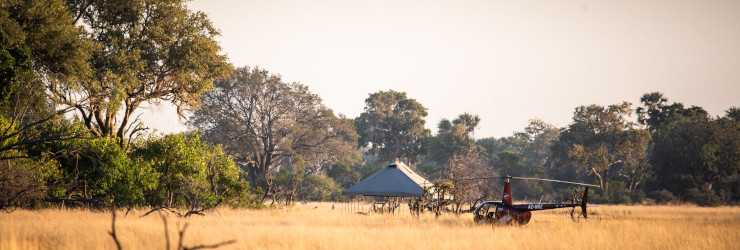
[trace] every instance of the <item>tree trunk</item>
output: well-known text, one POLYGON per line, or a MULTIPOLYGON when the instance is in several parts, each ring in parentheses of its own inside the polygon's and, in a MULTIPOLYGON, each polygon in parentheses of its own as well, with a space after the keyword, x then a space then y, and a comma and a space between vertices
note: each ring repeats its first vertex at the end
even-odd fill
POLYGON ((595 168, 591 168, 592 172, 598 177, 600 184, 600 186, 603 192, 607 197, 608 199, 608 178, 606 181, 602 176, 595 168))

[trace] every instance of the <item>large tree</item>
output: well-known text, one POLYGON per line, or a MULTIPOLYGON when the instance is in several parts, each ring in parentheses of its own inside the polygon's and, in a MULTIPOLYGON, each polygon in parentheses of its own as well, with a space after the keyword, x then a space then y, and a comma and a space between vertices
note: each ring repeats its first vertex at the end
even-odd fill
MULTIPOLYGON (((550 146, 560 137, 560 131, 558 128, 539 119, 531 119, 523 132, 515 133, 515 136, 523 141, 520 151, 522 162, 529 170, 542 169, 551 158, 550 146)), ((540 171, 530 171, 531 175, 540 171)))
POLYGON ((726 117, 737 122, 740 122, 740 107, 732 107, 726 111, 726 117))
POLYGON ((50 182, 54 181, 59 173, 54 158, 75 149, 69 148, 54 150, 44 149, 42 145, 77 138, 85 131, 69 131, 65 129, 69 126, 63 116, 69 109, 57 110, 49 97, 45 83, 51 83, 82 78, 87 74, 85 43, 80 37, 82 31, 72 24, 72 15, 67 10, 62 0, 40 0, 36 1, 0 0, 0 160, 0 210, 8 210, 42 197, 50 182))
POLYGON ((360 136, 359 143, 360 147, 369 147, 369 152, 381 158, 381 160, 388 161, 398 158, 414 163, 423 152, 422 142, 429 136, 430 131, 424 127, 427 114, 426 108, 414 99, 407 97, 406 93, 389 90, 370 94, 365 101, 366 105, 363 113, 355 119, 355 125, 360 136))
POLYGON ((719 201, 713 189, 714 184, 720 182, 725 178, 735 175, 740 169, 740 124, 729 116, 732 111, 728 111, 728 117, 713 119, 705 111, 694 108, 694 110, 684 110, 681 115, 673 116, 654 136, 654 151, 651 161, 655 168, 657 181, 661 186, 682 197, 706 205, 717 205, 719 201))
POLYGON ((631 104, 627 102, 606 107, 595 105, 577 107, 573 117, 573 121, 567 128, 562 131, 559 141, 553 145, 554 155, 560 166, 572 165, 575 169, 589 172, 596 176, 606 197, 609 193, 609 179, 619 176, 619 171, 615 167, 625 163, 629 168, 641 158, 647 157, 645 153, 651 135, 645 130, 636 127, 635 123, 628 120, 628 116, 632 113, 631 104))
POLYGON ((700 107, 693 106, 689 108, 685 108, 683 104, 675 102, 669 105, 668 100, 661 92, 651 92, 643 95, 640 100, 644 106, 636 108, 636 113, 638 116, 638 122, 641 124, 646 126, 651 133, 654 133, 662 127, 667 121, 676 116, 689 116, 694 114, 692 113, 701 113, 707 115, 708 113, 700 107))
POLYGON ((115 138, 122 145, 126 136, 130 136, 138 130, 137 126, 131 127, 138 120, 134 112, 146 102, 154 104, 168 102, 175 106, 181 116, 186 109, 193 108, 198 102, 199 96, 211 88, 213 80, 226 75, 230 69, 225 56, 220 54, 220 47, 213 37, 219 34, 204 13, 190 11, 183 0, 137 0, 117 1, 92 0, 88 1, 69 1, 77 19, 86 30, 87 38, 92 44, 90 64, 92 68, 92 77, 52 85, 52 90, 60 104, 75 108, 80 114, 85 125, 97 136, 115 138))
POLYGON ((226 150, 246 166, 253 181, 261 177, 268 177, 262 187, 269 187, 269 176, 265 176, 276 166, 285 165, 291 160, 300 159, 309 165, 327 166, 350 154, 356 143, 357 136, 349 119, 335 116, 332 110, 323 105, 319 96, 308 91, 306 86, 296 83, 284 83, 279 75, 272 75, 268 71, 258 68, 243 67, 236 69, 230 77, 219 80, 214 83, 214 89, 202 96, 203 107, 195 112, 188 124, 193 128, 200 130, 208 140, 225 146, 226 150))
POLYGON ((457 155, 466 155, 470 152, 478 148, 478 146, 473 139, 472 135, 481 119, 478 116, 467 113, 463 113, 451 121, 447 119, 442 119, 438 124, 438 128, 437 135, 429 138, 427 145, 428 157, 442 166, 447 166, 452 158, 457 155))

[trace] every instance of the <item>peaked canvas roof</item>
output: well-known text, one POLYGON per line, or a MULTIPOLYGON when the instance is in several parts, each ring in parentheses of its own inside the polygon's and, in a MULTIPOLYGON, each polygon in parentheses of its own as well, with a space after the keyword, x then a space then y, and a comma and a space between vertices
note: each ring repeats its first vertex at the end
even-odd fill
POLYGON ((390 164, 371 176, 342 192, 346 195, 385 196, 392 197, 418 197, 422 195, 424 191, 424 187, 432 186, 432 184, 414 172, 407 166, 401 162, 395 162, 390 164))

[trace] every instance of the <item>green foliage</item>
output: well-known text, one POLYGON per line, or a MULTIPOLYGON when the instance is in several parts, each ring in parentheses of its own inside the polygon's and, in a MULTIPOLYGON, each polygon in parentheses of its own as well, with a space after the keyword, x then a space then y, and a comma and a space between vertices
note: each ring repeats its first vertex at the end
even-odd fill
POLYGON ((638 122, 643 125, 646 125, 652 134, 653 133, 662 128, 667 122, 676 117, 682 117, 695 115, 708 116, 708 113, 700 107, 695 107, 693 106, 687 109, 682 103, 675 103, 668 105, 668 99, 659 92, 645 93, 641 98, 644 107, 639 107, 635 110, 638 116, 638 122))
POLYGON ((726 117, 736 122, 740 122, 740 107, 732 107, 726 111, 726 117))
POLYGON ((304 179, 305 173, 303 170, 294 171, 290 171, 285 168, 281 168, 272 178, 272 188, 274 193, 273 198, 273 202, 284 200, 287 205, 291 204, 297 197, 297 192, 304 179))
POLYGON ((630 196, 632 200, 635 204, 643 204, 646 200, 647 195, 646 194, 643 190, 639 189, 632 191, 630 195, 630 196))
POLYGON ((32 69, 29 50, 25 44, 12 43, 4 31, 0 27, 0 99, 3 106, 7 106, 8 96, 11 86, 15 86, 19 84, 26 83, 32 75, 32 69))
POLYGON ((348 188, 353 184, 356 177, 355 172, 351 168, 349 164, 342 162, 337 163, 333 164, 327 173, 328 177, 329 177, 336 181, 341 187, 348 188))
POLYGON ((714 190, 708 189, 700 190, 696 188, 690 188, 692 189, 685 190, 686 198, 689 201, 695 202, 699 205, 704 206, 717 206, 723 203, 720 198, 715 192, 714 190))
POLYGON ((403 161, 410 162, 418 162, 419 158, 423 153, 422 142, 428 137, 430 132, 424 126, 427 113, 426 108, 414 99, 408 98, 405 92, 398 92, 391 90, 370 94, 365 101, 366 106, 363 113, 355 119, 355 126, 360 137, 358 142, 361 147, 370 147, 369 152, 379 157, 382 161, 387 162, 399 158, 403 161))
POLYGON ((662 203, 671 203, 676 201, 676 196, 672 193, 671 192, 664 189, 660 189, 662 190, 656 190, 651 193, 651 197, 657 201, 655 202, 662 203))
POLYGON ((357 151, 355 146, 357 137, 351 120, 341 116, 335 116, 332 110, 323 105, 318 95, 310 92, 306 86, 296 83, 284 83, 279 75, 274 75, 263 69, 258 68, 242 67, 234 70, 232 75, 214 82, 214 90, 204 94, 202 99, 203 106, 196 111, 189 122, 189 126, 199 129, 209 141, 222 144, 229 153, 236 156, 236 160, 248 169, 253 183, 258 183, 260 179, 266 179, 262 188, 268 188, 270 170, 277 166, 289 166, 292 160, 300 159, 306 165, 307 171, 318 172, 328 169, 331 164, 342 161, 351 161, 356 158, 357 151))
POLYGON ((735 175, 740 169, 740 128, 735 120, 727 119, 712 119, 703 112, 685 112, 689 115, 682 115, 674 117, 656 132, 654 141, 655 145, 651 161, 655 168, 658 183, 663 187, 674 193, 702 205, 718 205, 717 196, 713 189, 714 183, 721 183, 723 178, 735 175))
POLYGON ((630 180, 629 186, 631 190, 636 189, 638 183, 646 176, 642 173, 647 170, 644 165, 646 161, 648 143, 651 137, 648 131, 636 128, 635 124, 627 119, 631 112, 631 104, 627 102, 606 107, 595 105, 577 107, 573 117, 573 122, 567 128, 562 131, 559 141, 552 146, 553 155, 558 166, 565 168, 571 166, 580 173, 587 173, 595 175, 599 181, 604 196, 608 199, 612 197, 609 188, 609 180, 620 175, 630 180), (623 166, 628 170, 620 171, 616 166, 623 166))
MULTIPOLYGON (((290 204, 296 200, 294 199, 319 201, 334 200, 338 198, 342 189, 332 178, 324 175, 311 174, 299 169, 291 171, 282 167, 273 177, 273 182, 275 194, 274 201, 280 202, 284 201, 286 204, 290 204)), ((343 164, 335 164, 335 167, 340 168, 343 164)))
POLYGON ((97 200, 105 204, 120 206, 132 206, 144 203, 144 193, 156 186, 153 170, 146 165, 141 165, 129 158, 128 153, 114 142, 105 138, 93 139, 73 140, 58 143, 51 148, 67 148, 73 150, 73 152, 58 159, 61 164, 60 168, 65 174, 64 182, 73 184, 64 189, 64 199, 73 195, 97 200))
POLYGON ((59 182, 62 174, 55 159, 67 150, 50 150, 44 145, 73 138, 77 135, 65 133, 60 128, 68 125, 61 115, 66 111, 56 111, 48 96, 48 86, 67 80, 78 79, 86 74, 85 52, 82 48, 85 44, 78 36, 82 33, 72 23, 70 14, 61 0, 42 0, 36 1, 2 0, 0 4, 0 159, 2 159, 0 174, 0 209, 4 209, 35 204, 49 193, 60 196, 63 192, 59 182))
POLYGON ((70 84, 77 80, 84 79, 89 73, 87 61, 89 57, 89 44, 81 37, 83 33, 82 29, 75 26, 72 14, 67 8, 63 0, 38 0, 34 1, 14 0, 1 0, 0 5, 0 26, 10 37, 11 43, 24 44, 28 47, 35 70, 38 74, 43 75, 50 87, 63 82, 70 84))
POLYGON ((33 204, 38 200, 44 198, 48 189, 47 184, 52 182, 58 178, 60 172, 56 169, 57 165, 54 161, 36 161, 29 159, 13 159, 9 160, 0 161, 0 211, 11 211, 19 207, 27 207, 33 204))
POLYGON ((633 203, 630 190, 627 188, 627 184, 622 181, 616 180, 611 182, 610 181, 610 186, 609 190, 608 197, 605 201, 610 201, 615 203, 626 204, 631 204, 633 203))
POLYGON ((303 178, 298 194, 301 199, 305 199, 319 201, 325 201, 337 198, 341 192, 341 188, 337 186, 333 179, 323 175, 308 175, 303 178))
MULTIPOLYGON (((559 129, 538 119, 531 119, 523 131, 515 132, 513 136, 498 138, 482 138, 475 143, 485 150, 488 160, 488 164, 492 166, 494 171, 502 175, 522 176, 533 177, 563 177, 557 169, 551 167, 551 160, 552 154, 550 148, 553 143, 558 140, 560 133, 559 129)), ((522 198, 552 198, 556 196, 557 192, 552 192, 553 187, 550 183, 529 181, 512 182, 513 189, 516 190, 516 196, 522 198)), ((496 193, 491 196, 498 198, 500 195, 496 193)), ((572 179, 572 177, 566 177, 563 179, 572 179)))
POLYGON ((463 113, 451 122, 447 119, 443 119, 439 122, 437 135, 429 138, 427 145, 428 151, 427 156, 442 166, 448 165, 451 158, 456 155, 466 154, 479 148, 471 136, 481 119, 476 115, 472 115, 468 113, 463 113))
POLYGON ((56 96, 57 104, 76 108, 86 126, 97 136, 116 138, 122 146, 125 137, 130 137, 138 131, 138 127, 130 125, 137 123, 134 113, 144 102, 158 103, 164 101, 176 106, 179 114, 183 115, 184 110, 196 107, 201 94, 207 92, 212 86, 212 81, 226 75, 231 68, 225 56, 220 54, 220 47, 214 38, 219 34, 204 13, 190 11, 183 0, 134 0, 130 1, 91 1, 77 5, 73 2, 69 5, 85 25, 85 39, 91 42, 89 63, 93 71, 88 79, 72 83, 52 86, 51 90, 56 96), (87 98, 76 98, 80 95, 87 98))
POLYGON ((5 149, 0 152, 0 156, 3 160, 0 163, 0 210, 11 211, 18 207, 26 207, 30 205, 35 201, 43 198, 48 190, 47 184, 54 182, 60 176, 60 172, 57 167, 58 164, 52 159, 52 155, 46 154, 39 155, 36 157, 29 156, 26 148, 9 148, 9 146, 18 143, 19 136, 6 136, 12 135, 18 132, 17 124, 13 123, 12 120, 0 114, 0 131, 3 131, 3 140, 0 141, 0 148, 5 149))
POLYGON ((141 147, 134 150, 133 155, 139 165, 151 168, 157 180, 155 186, 145 193, 147 204, 159 206, 187 206, 191 208, 203 208, 212 207, 222 202, 234 205, 239 204, 241 199, 245 199, 249 189, 248 184, 239 178, 239 171, 231 160, 220 148, 207 145, 200 140, 198 133, 187 136, 183 134, 166 135, 160 138, 153 138, 144 143, 141 147))

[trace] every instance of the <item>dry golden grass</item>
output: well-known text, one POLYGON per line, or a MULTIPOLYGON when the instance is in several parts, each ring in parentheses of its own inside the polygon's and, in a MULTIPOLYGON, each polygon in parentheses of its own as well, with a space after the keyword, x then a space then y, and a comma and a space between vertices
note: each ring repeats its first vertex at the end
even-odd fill
MULTIPOLYGON (((289 208, 285 211, 269 210, 242 210, 220 209, 203 216, 180 219, 174 216, 167 216, 173 249, 177 244, 176 230, 187 222, 189 226, 184 237, 184 246, 210 244, 235 239, 236 243, 220 249, 461 249, 465 248, 566 249, 740 249, 740 207, 707 208, 688 206, 602 206, 590 209, 593 213, 588 221, 574 222, 560 210, 535 212, 531 222, 524 226, 497 227, 474 225, 470 214, 458 216, 446 215, 436 219, 431 215, 413 218, 405 211, 400 215, 359 215, 345 211, 339 203, 333 211, 330 203, 310 203, 289 208)), ((115 249, 114 242, 107 233, 110 229, 111 215, 107 213, 73 210, 50 210, 37 211, 21 210, 8 214, 0 214, 0 249, 115 249)), ((163 221, 159 215, 154 214, 141 218, 144 211, 133 211, 127 216, 119 215, 116 225, 118 235, 124 249, 165 249, 163 221)))

